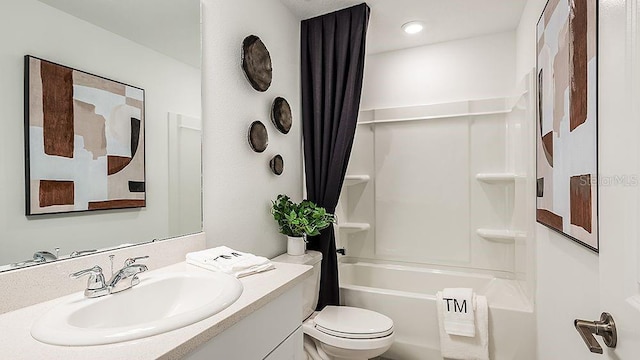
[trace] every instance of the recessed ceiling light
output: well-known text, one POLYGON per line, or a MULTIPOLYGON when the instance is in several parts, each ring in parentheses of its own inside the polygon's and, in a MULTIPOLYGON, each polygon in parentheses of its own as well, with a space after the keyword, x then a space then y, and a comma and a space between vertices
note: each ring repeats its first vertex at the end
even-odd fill
POLYGON ((423 23, 419 21, 411 21, 402 25, 402 29, 408 34, 416 34, 422 31, 424 27, 423 23))

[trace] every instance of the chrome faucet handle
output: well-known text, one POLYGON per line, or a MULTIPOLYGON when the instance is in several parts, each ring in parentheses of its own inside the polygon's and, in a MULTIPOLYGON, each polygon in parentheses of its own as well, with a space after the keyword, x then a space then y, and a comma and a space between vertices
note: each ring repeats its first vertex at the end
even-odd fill
POLYGON ((68 275, 72 278, 77 279, 85 275, 89 275, 89 278, 87 282, 87 287, 84 292, 86 297, 90 297, 90 298, 102 296, 108 294, 109 292, 101 267, 96 265, 92 268, 83 270, 68 275))
POLYGON ((30 266, 35 264, 39 264, 34 260, 25 260, 27 261, 23 261, 15 263, 10 264, 11 267, 23 267, 30 266))
POLYGON ((111 294, 126 290, 140 283, 138 276, 139 273, 147 271, 148 267, 145 265, 136 263, 137 260, 146 259, 150 256, 144 256, 140 257, 130 258, 125 261, 125 266, 113 274, 112 278, 108 281, 108 287, 111 294))
POLYGON ((72 278, 76 279, 88 274, 93 274, 95 275, 102 274, 102 269, 99 265, 94 266, 94 267, 76 272, 69 275, 72 278))
POLYGON ((131 266, 133 264, 137 261, 140 260, 147 259, 150 257, 148 256, 140 256, 142 257, 127 258, 129 259, 125 260, 125 267, 131 266))
POLYGON ((69 256, 72 257, 77 257, 83 255, 93 253, 98 251, 95 249, 91 249, 93 250, 85 250, 75 251, 71 252, 69 256))
POLYGON ((102 268, 97 265, 92 268, 83 270, 68 275, 72 278, 77 279, 85 275, 90 275, 89 277, 87 289, 95 289, 95 286, 99 284, 98 288, 105 285, 104 277, 102 272, 102 268))

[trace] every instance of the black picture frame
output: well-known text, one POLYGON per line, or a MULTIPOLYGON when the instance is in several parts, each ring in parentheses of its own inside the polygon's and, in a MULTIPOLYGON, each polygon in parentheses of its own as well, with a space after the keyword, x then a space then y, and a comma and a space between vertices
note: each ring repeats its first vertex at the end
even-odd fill
MULTIPOLYGON (((147 208, 146 171, 146 93, 144 89, 102 76, 94 74, 31 55, 24 55, 24 144, 25 166, 25 216, 30 217, 40 217, 92 212, 97 211, 103 211, 147 208), (77 73, 99 82, 104 82, 124 87, 125 91, 125 105, 129 98, 126 94, 127 88, 140 93, 140 99, 130 99, 131 101, 136 100, 136 106, 140 111, 139 115, 140 119, 131 118, 131 133, 130 144, 132 152, 130 162, 125 165, 126 159, 117 167, 123 167, 112 175, 121 171, 129 165, 137 154, 143 154, 137 158, 142 162, 140 180, 128 180, 127 186, 130 192, 136 194, 135 198, 105 199, 94 199, 87 204, 88 209, 81 208, 77 210, 74 196, 74 204, 53 204, 42 207, 42 191, 39 192, 39 207, 33 208, 33 202, 32 181, 45 181, 64 182, 68 183, 72 180, 50 179, 32 179, 33 172, 34 155, 31 150, 32 121, 31 102, 38 95, 42 95, 43 108, 44 110, 44 94, 33 94, 31 90, 31 61, 39 62, 40 66, 43 64, 64 70, 72 74, 77 73), (41 210, 48 207, 50 211, 41 210), (135 126, 135 119, 139 124, 135 126), (74 209, 69 209, 72 205, 74 209), (65 210, 56 210, 61 208, 65 210)), ((72 115, 74 126, 73 138, 75 149, 75 131, 76 113, 72 115)), ((106 169, 105 177, 109 176, 109 169, 106 169)), ((43 109, 43 128, 45 113, 43 109)), ((75 179, 73 192, 75 196, 75 179)), ((111 169, 115 171, 116 165, 111 169)), ((73 97, 71 101, 77 101, 73 97)), ((105 153, 104 157, 109 157, 105 153)), ((108 164, 110 160, 105 160, 108 164)))
MULTIPOLYGON (((536 221, 542 225, 566 237, 572 241, 598 254, 600 246, 599 225, 599 202, 600 198, 599 185, 599 166, 598 131, 599 109, 598 99, 599 87, 598 81, 599 69, 599 0, 584 0, 585 5, 594 7, 593 18, 587 18, 587 32, 589 24, 594 25, 595 39, 595 76, 587 80, 594 83, 591 88, 595 91, 595 119, 593 139, 595 147, 595 165, 594 174, 588 178, 590 188, 594 193, 595 204, 592 204, 592 211, 596 218, 591 220, 594 225, 593 233, 595 237, 595 243, 591 244, 580 238, 566 232, 558 226, 557 221, 553 224, 541 214, 541 210, 549 210, 540 207, 540 198, 544 198, 546 182, 544 177, 540 175, 541 147, 546 150, 543 151, 549 153, 541 143, 545 135, 542 129, 545 103, 543 94, 545 73, 540 63, 540 43, 537 44, 535 82, 536 112, 536 221)), ((537 23, 536 31, 537 39, 541 38, 540 30, 542 21, 544 20, 552 0, 548 0, 542 13, 537 23)), ((569 59, 573 59, 570 52, 569 59)))

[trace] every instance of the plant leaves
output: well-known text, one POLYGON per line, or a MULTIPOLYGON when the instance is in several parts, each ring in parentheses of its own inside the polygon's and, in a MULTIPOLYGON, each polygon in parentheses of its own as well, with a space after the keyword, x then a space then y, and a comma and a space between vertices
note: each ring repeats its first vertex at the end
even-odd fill
POLYGON ((326 228, 336 221, 335 215, 327 213, 325 208, 321 207, 306 199, 298 204, 292 202, 288 196, 281 194, 272 203, 271 212, 278 225, 280 233, 290 236, 315 236, 319 235, 321 230, 326 228))

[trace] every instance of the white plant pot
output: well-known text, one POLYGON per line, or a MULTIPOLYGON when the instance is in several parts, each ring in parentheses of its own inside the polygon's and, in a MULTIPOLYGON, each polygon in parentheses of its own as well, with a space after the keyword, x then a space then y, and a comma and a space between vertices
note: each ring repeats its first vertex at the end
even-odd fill
POLYGON ((305 254, 306 250, 306 242, 304 241, 304 237, 297 237, 287 236, 288 241, 287 244, 287 254, 293 256, 301 256, 305 254))

